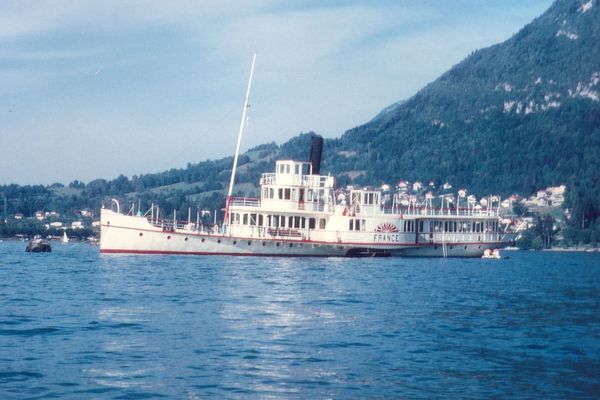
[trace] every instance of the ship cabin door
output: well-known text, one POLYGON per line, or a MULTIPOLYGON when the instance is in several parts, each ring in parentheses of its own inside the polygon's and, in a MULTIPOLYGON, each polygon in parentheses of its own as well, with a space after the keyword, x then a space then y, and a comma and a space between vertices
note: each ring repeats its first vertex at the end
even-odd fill
POLYGON ((419 219, 415 219, 414 224, 415 222, 415 244, 418 244, 419 242, 419 237, 420 233, 419 228, 419 224, 420 220, 419 219))
POLYGON ((304 210, 304 188, 300 188, 299 190, 298 205, 298 209, 300 210, 304 210))

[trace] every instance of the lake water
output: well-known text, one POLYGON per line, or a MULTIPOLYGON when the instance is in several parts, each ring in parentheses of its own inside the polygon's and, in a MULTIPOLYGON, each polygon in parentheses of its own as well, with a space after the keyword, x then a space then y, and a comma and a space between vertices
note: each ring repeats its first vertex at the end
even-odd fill
POLYGON ((510 259, 496 260, 464 259, 297 259, 237 257, 133 256, 99 255, 98 249, 84 244, 54 244, 52 254, 25 254, 25 242, 0 242, 0 398, 134 399, 155 398, 203 399, 208 398, 256 399, 449 398, 600 398, 600 254, 570 253, 504 252, 510 259))

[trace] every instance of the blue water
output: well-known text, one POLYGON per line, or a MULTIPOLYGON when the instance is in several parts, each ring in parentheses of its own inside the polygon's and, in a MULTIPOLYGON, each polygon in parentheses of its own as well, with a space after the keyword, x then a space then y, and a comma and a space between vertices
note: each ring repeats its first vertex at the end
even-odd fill
POLYGON ((212 398, 252 399, 453 398, 600 398, 600 254, 519 252, 505 252, 509 260, 458 259, 305 259, 165 256, 108 256, 98 254, 98 249, 83 244, 55 245, 52 254, 25 254, 23 242, 0 242, 0 398, 136 399, 155 398, 199 399, 212 398))

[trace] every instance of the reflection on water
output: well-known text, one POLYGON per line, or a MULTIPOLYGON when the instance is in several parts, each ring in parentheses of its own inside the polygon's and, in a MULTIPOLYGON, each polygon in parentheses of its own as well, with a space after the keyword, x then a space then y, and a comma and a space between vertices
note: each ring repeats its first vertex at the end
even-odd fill
POLYGON ((3 367, 0 373, 1 398, 218 398, 539 398, 593 398, 597 394, 599 369, 600 287, 599 254, 511 253, 509 260, 374 259, 296 259, 225 257, 100 256, 95 248, 59 246, 54 254, 28 258, 16 243, 0 243, 0 357, 3 367))

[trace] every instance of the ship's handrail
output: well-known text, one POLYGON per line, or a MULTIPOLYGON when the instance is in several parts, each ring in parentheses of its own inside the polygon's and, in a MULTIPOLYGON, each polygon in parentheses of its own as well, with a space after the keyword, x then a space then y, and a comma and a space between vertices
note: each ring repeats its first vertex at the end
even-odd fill
MULTIPOLYGON (((301 180, 301 185, 305 187, 330 187, 331 183, 328 184, 328 180, 330 183, 332 178, 329 176, 317 175, 302 175, 301 180)), ((260 184, 263 185, 272 185, 277 184, 276 173, 264 173, 261 175, 260 184)))
POLYGON ((150 224, 155 227, 160 229, 165 232, 186 231, 197 233, 212 234, 216 234, 221 233, 220 226, 217 224, 207 224, 184 221, 176 221, 165 219, 152 219, 149 215, 147 219, 150 224))
POLYGON ((423 207, 419 208, 397 207, 384 207, 383 210, 385 214, 391 214, 415 216, 438 216, 442 217, 446 216, 450 217, 455 216, 488 217, 495 217, 499 216, 499 212, 497 210, 493 209, 451 208, 427 208, 423 207))
POLYGON ((303 186, 314 187, 326 187, 326 183, 329 177, 328 176, 314 175, 303 175, 302 178, 302 182, 303 186))
POLYGON ((294 237, 298 238, 302 237, 301 231, 297 229, 283 228, 269 228, 268 227, 267 232, 270 236, 274 237, 278 236, 279 237, 294 237))
POLYGON ((235 206, 254 207, 260 207, 260 199, 256 198, 246 197, 232 197, 229 202, 230 207, 231 206, 235 206))
POLYGON ((260 180, 260 184, 263 185, 270 185, 275 184, 276 180, 276 178, 275 180, 276 174, 274 173, 263 173, 260 180))

